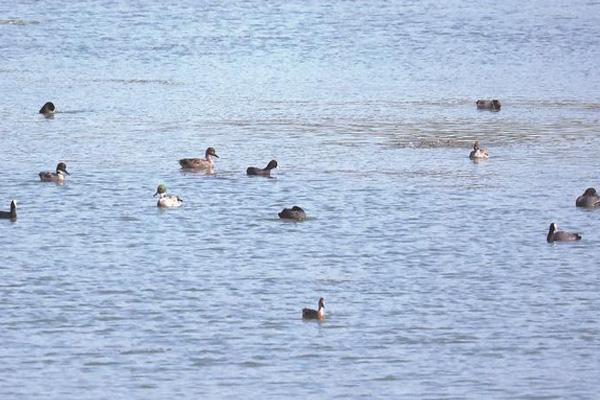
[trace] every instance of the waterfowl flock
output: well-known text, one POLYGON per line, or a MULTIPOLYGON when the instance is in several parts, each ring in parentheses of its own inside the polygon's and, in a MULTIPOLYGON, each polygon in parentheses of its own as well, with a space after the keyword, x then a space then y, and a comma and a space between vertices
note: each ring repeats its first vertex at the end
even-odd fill
MULTIPOLYGON (((205 170, 212 171, 215 165, 214 159, 219 158, 214 147, 207 147, 204 158, 184 158, 179 160, 180 167, 185 170, 205 170)), ((159 184, 153 197, 158 197, 157 208, 173 208, 180 207, 184 201, 178 196, 167 193, 167 188, 165 184, 159 184)), ((557 224, 552 222, 547 235, 547 243, 577 241, 583 239, 581 234, 558 230, 557 224)), ((42 171, 38 174, 42 182, 64 183, 66 175, 70 175, 64 162, 58 162, 55 171, 42 171)), ((576 199, 576 207, 595 208, 600 208, 600 198, 595 189, 590 187, 586 189, 584 193, 576 199)), ((301 207, 295 205, 291 208, 285 208, 277 214, 281 220, 303 221, 307 218, 306 213, 301 207)), ((321 296, 318 302, 317 310, 307 308, 302 309, 302 319, 324 320, 324 300, 321 296)), ((253 167, 248 167, 245 173, 249 176, 263 176, 270 177, 273 169, 278 168, 277 160, 271 160, 265 168, 253 167)), ((469 154, 469 158, 475 161, 489 159, 488 150, 480 147, 479 141, 475 141, 473 149, 469 154)), ((500 111, 501 105, 497 99, 491 100, 476 100, 477 109, 483 109, 493 111, 500 111)), ((9 211, 0 211, 0 219, 6 219, 14 222, 17 218, 17 201, 12 199, 9 211)), ((38 112, 46 117, 53 117, 57 109, 52 102, 46 102, 38 112)))

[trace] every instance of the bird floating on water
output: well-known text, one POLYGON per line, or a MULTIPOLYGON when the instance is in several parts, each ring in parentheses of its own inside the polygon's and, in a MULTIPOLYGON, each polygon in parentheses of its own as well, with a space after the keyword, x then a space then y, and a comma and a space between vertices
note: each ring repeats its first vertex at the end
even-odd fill
POLYGON ((39 177, 42 182, 55 182, 60 183, 64 182, 65 178, 65 174, 70 176, 70 174, 67 170, 66 164, 63 162, 58 163, 56 168, 56 172, 46 171, 39 172, 39 177))
POLYGON ((308 308, 303 308, 302 313, 302 318, 305 319, 312 319, 323 320, 325 316, 324 307, 324 299, 321 297, 319 300, 318 305, 318 309, 316 310, 308 308))
POLYGON ((42 114, 47 117, 54 115, 54 114, 56 110, 55 105, 51 102, 47 102, 40 108, 39 113, 42 114))
POLYGON ((298 206, 293 206, 291 209, 285 208, 280 212, 278 214, 279 218, 284 219, 302 220, 306 219, 306 214, 304 210, 300 207, 298 206))
POLYGON ((183 202, 183 200, 177 196, 167 194, 167 189, 165 184, 159 184, 156 191, 153 197, 159 196, 157 203, 157 207, 166 208, 173 208, 181 206, 183 202))
POLYGON ((16 211, 17 207, 17 203, 16 200, 12 200, 10 206, 10 211, 0 211, 0 219, 9 219, 13 221, 17 220, 17 215, 16 211))
POLYGON ((547 237, 547 242, 550 243, 557 241, 576 241, 582 238, 581 234, 577 233, 573 233, 564 231, 558 231, 558 227, 556 223, 551 223, 547 237))
POLYGON ((246 173, 248 174, 246 175, 266 176, 270 176, 271 170, 278 167, 278 164, 276 160, 271 160, 265 168, 252 167, 248 167, 246 173))
POLYGON ((479 141, 476 141, 473 146, 473 150, 470 152, 469 157, 472 160, 477 160, 486 159, 489 157, 487 149, 481 149, 479 143, 479 141))
POLYGON ((214 166, 213 157, 219 158, 219 157, 213 147, 207 147, 205 154, 205 158, 188 158, 180 159, 179 163, 183 169, 212 169, 214 166))
POLYGON ((600 207, 600 197, 596 192, 595 188, 587 188, 583 194, 576 199, 576 207, 584 207, 591 208, 600 207))
POLYGON ((478 109, 485 109, 493 111, 500 111, 501 107, 501 105, 500 101, 496 99, 490 100, 483 100, 481 99, 476 101, 477 110, 478 109))

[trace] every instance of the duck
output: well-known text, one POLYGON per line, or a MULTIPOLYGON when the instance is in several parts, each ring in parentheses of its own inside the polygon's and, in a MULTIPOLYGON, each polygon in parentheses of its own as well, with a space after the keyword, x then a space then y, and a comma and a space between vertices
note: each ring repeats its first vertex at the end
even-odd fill
POLYGON ((484 100, 480 99, 476 101, 477 110, 478 109, 487 109, 493 111, 499 111, 501 107, 501 105, 500 101, 496 99, 490 100, 484 100))
POLYGON ((476 141, 473 146, 473 151, 470 152, 469 157, 471 160, 475 160, 486 159, 489 157, 487 149, 481 149, 479 145, 479 141, 476 141))
POLYGON ((212 169, 214 166, 213 157, 220 158, 216 153, 215 149, 212 147, 207 147, 205 154, 205 158, 188 158, 180 159, 179 163, 183 169, 212 169))
POLYGON ((42 182, 57 182, 62 183, 65 179, 65 175, 71 175, 67 170, 66 164, 63 161, 57 164, 56 173, 49 171, 45 171, 39 172, 39 177, 42 182))
POLYGON ((577 233, 573 233, 564 231, 558 231, 557 223, 551 223, 547 237, 547 242, 550 243, 557 241, 574 241, 581 240, 582 238, 581 234, 577 233))
POLYGON ((41 108, 39 111, 39 113, 44 115, 45 116, 53 116, 56 110, 55 105, 51 102, 46 102, 41 108))
POLYGON ((308 308, 303 308, 302 313, 302 318, 305 319, 311 319, 324 320, 325 315, 324 310, 324 298, 320 297, 318 304, 318 309, 316 310, 308 308))
POLYGON ((11 203, 10 207, 10 211, 0 211, 0 219, 9 219, 13 221, 17 219, 17 215, 16 211, 17 207, 17 204, 16 200, 12 200, 11 203))
POLYGON ((153 197, 159 196, 157 203, 157 207, 164 208, 173 208, 181 206, 183 202, 183 200, 177 196, 166 194, 167 190, 166 185, 160 184, 157 188, 155 193, 153 197))
POLYGON ((278 167, 278 164, 276 160, 271 160, 265 168, 252 167, 248 167, 246 171, 247 175, 264 176, 270 176, 271 170, 278 167))
POLYGON ((596 192, 595 188, 587 188, 583 194, 576 199, 576 207, 586 207, 591 208, 600 207, 600 197, 596 192))
POLYGON ((278 214, 279 218, 284 219, 302 220, 306 219, 306 214, 304 210, 300 207, 298 206, 293 206, 291 209, 285 208, 280 212, 278 214))

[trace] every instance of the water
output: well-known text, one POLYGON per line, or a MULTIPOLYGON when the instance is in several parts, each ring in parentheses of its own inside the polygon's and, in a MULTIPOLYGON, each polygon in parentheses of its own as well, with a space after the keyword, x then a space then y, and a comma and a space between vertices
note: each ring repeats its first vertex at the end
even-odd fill
POLYGON ((599 391, 600 359, 600 279, 597 262, 599 212, 575 209, 575 198, 590 186, 598 186, 600 79, 598 75, 600 4, 581 0, 568 5, 509 1, 486 5, 467 2, 236 1, 130 5, 107 1, 55 2, 49 6, 36 2, 0 3, 0 87, 3 115, 0 131, 1 209, 7 210, 12 197, 19 201, 19 221, 0 223, 0 398, 96 399, 231 398, 279 398, 594 399, 599 391), (201 154, 212 145, 220 156, 214 176, 180 172, 177 159, 201 154), (161 181, 185 200, 183 208, 159 211, 151 194, 161 181), (579 243, 548 245, 544 238, 552 221, 563 228, 584 233, 579 243), (64 186, 38 182, 37 172, 51 168, 65 160, 72 175, 64 186), (244 176, 247 165, 263 166, 274 157, 281 164, 274 180, 244 176), (301 307, 315 307, 319 296, 325 297, 327 317, 324 323, 302 322, 301 307), (299 224, 277 220, 278 210, 298 204, 311 218, 299 224), (490 149, 490 160, 475 165, 466 158, 475 139, 490 149), (475 110, 476 98, 499 98, 504 106, 499 114, 475 110), (35 112, 49 99, 63 112, 48 120, 35 112))

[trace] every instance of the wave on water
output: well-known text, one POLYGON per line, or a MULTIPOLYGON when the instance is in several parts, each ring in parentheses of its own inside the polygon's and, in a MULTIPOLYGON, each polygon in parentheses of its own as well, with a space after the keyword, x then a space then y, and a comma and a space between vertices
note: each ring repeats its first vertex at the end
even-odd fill
POLYGON ((170 86, 180 86, 184 83, 171 80, 155 79, 94 79, 93 82, 107 82, 127 84, 136 84, 140 85, 149 84, 156 84, 170 86))
POLYGON ((16 18, 14 19, 0 19, 0 25, 26 25, 39 24, 39 22, 37 21, 30 21, 16 18))

